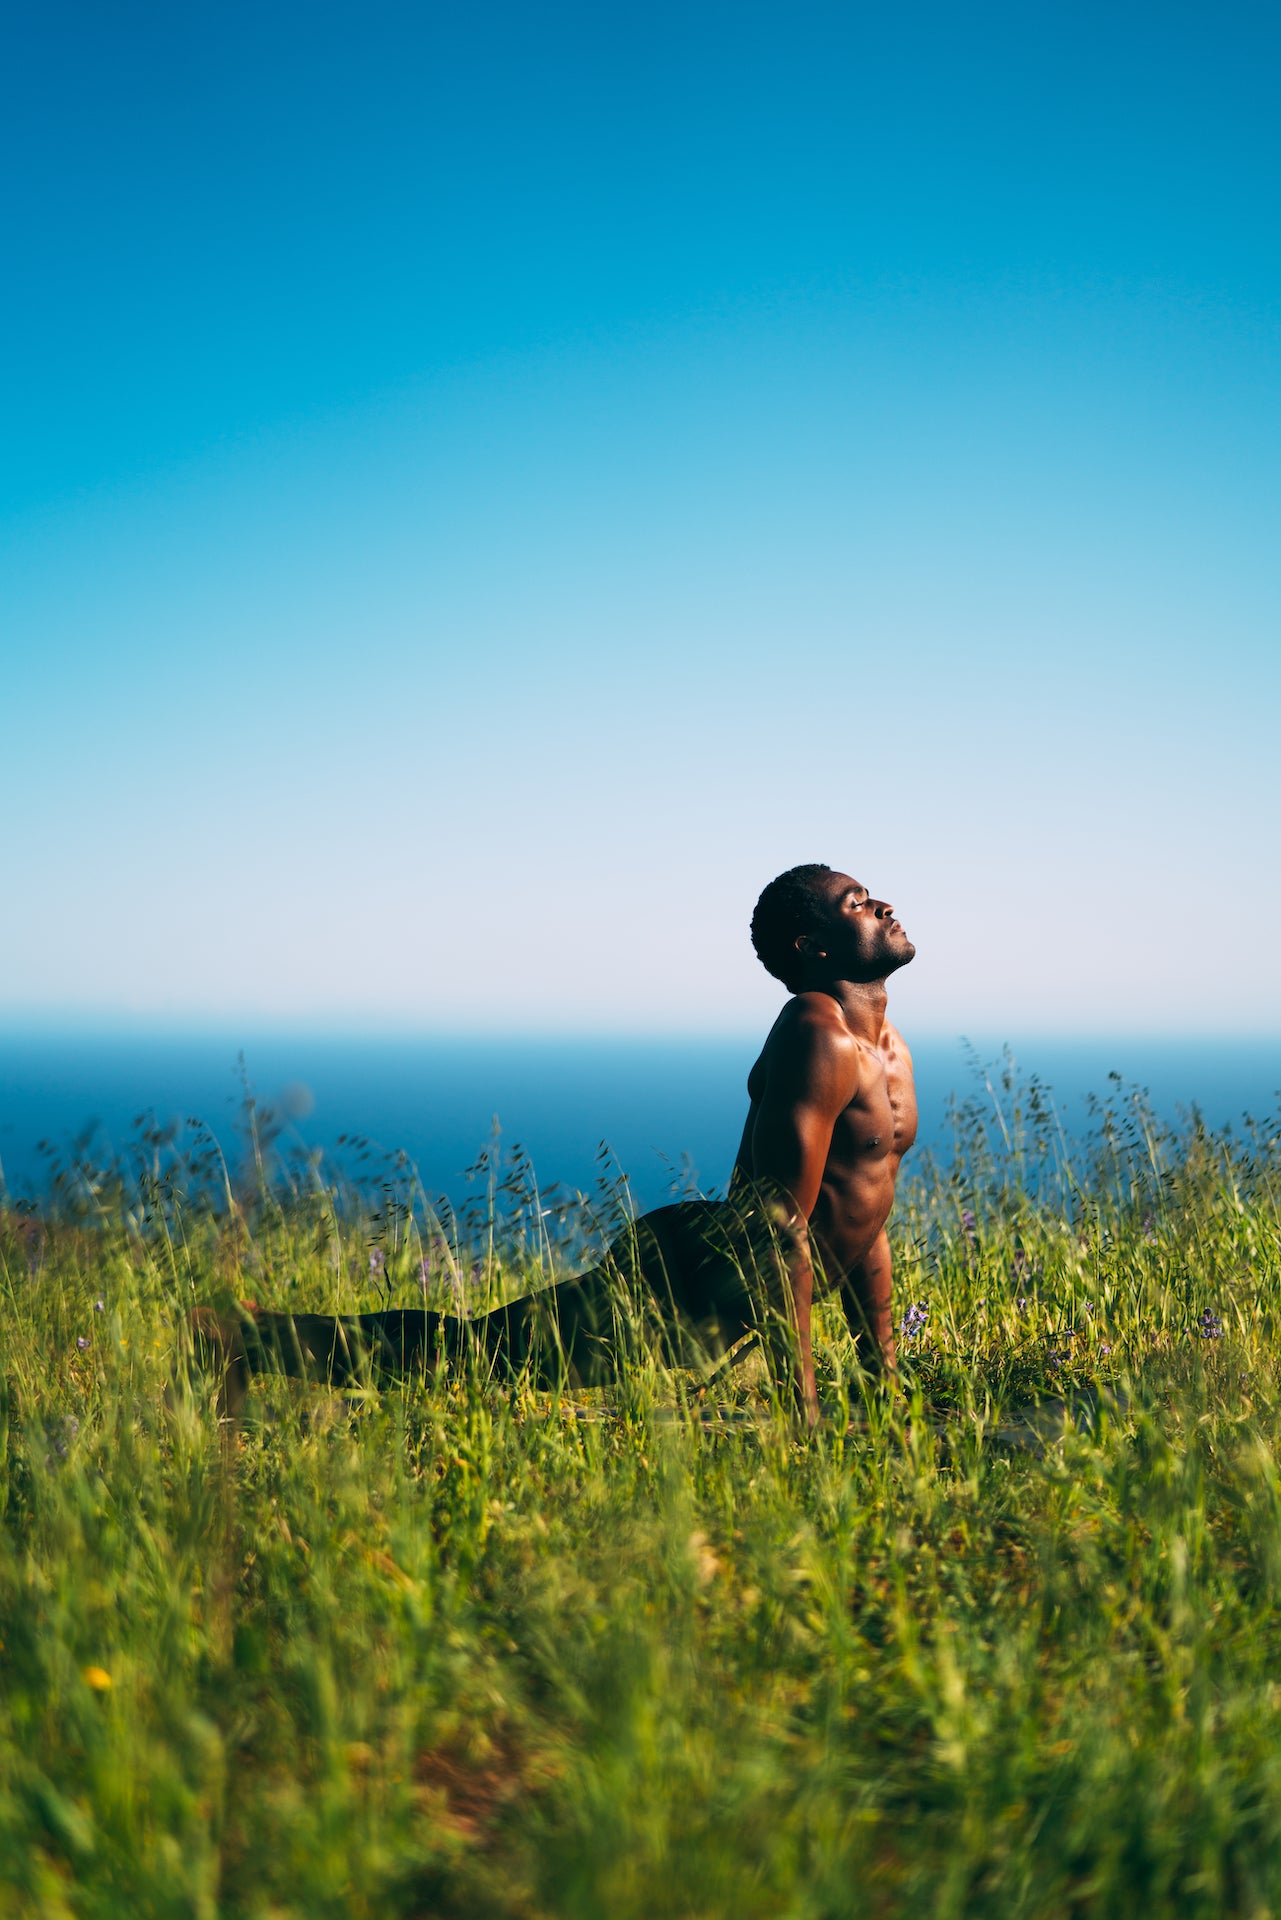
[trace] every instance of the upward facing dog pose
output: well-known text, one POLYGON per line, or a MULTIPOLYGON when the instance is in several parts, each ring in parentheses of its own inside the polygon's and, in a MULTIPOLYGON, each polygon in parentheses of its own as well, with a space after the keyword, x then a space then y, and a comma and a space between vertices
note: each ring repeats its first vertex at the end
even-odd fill
POLYGON ((619 1303, 639 1301, 673 1364, 725 1356, 749 1331, 760 1333, 780 1384, 788 1385, 804 1424, 818 1420, 810 1320, 816 1288, 837 1291, 866 1369, 891 1373, 896 1360, 891 1310, 891 1258, 886 1232, 900 1159, 915 1140, 917 1115, 910 1054, 886 1015, 886 979, 916 952, 888 905, 846 874, 812 863, 791 869, 765 886, 750 929, 757 955, 791 992, 748 1078, 749 1109, 727 1200, 680 1202, 646 1214, 614 1241, 602 1263, 575 1278, 473 1318, 409 1308, 342 1317, 242 1309, 237 1317, 197 1316, 197 1339, 226 1374, 226 1403, 236 1412, 254 1371, 273 1369, 345 1383, 474 1351, 494 1366, 592 1386, 617 1378, 625 1357, 619 1303))

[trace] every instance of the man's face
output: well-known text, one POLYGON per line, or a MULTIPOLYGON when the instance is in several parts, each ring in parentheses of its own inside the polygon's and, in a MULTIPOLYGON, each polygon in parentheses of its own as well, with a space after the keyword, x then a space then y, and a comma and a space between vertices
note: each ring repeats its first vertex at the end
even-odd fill
POLYGON ((877 980, 908 963, 915 956, 915 948, 895 918, 891 904, 871 896, 862 884, 845 874, 827 875, 824 884, 830 903, 830 920, 822 929, 806 937, 803 950, 835 967, 838 976, 854 980, 877 980))

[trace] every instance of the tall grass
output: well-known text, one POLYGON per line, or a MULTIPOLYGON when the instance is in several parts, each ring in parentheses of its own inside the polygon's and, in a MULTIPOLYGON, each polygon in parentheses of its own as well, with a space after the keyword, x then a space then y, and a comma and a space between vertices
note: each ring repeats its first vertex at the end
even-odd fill
POLYGON ((265 1305, 335 1310, 519 1288, 578 1258, 600 1228, 591 1208, 538 1192, 528 1166, 482 1162, 471 1213, 430 1207, 407 1168, 389 1167, 364 1204, 313 1164, 284 1169, 255 1113, 243 1164, 179 1154, 153 1130, 131 1168, 61 1167, 48 1209, 0 1214, 0 1503, 0 1914, 40 1915, 696 1916, 1269 1914, 1281 1908, 1281 1411, 1275 1351, 1281 1295, 1280 1148, 1272 1128, 1213 1138, 1194 1118, 1173 1132, 1117 1087, 1084 1146, 1062 1139, 1045 1095, 1006 1074, 956 1117, 956 1153, 906 1179, 894 1223, 905 1384, 896 1400, 865 1394, 838 1314, 818 1319, 823 1429, 799 1441, 752 1365, 710 1383, 642 1360, 620 1393, 554 1396, 464 1373, 343 1396, 276 1378, 256 1383, 238 1434, 218 1425, 212 1383, 186 1371, 181 1326, 192 1304, 250 1295, 265 1305))

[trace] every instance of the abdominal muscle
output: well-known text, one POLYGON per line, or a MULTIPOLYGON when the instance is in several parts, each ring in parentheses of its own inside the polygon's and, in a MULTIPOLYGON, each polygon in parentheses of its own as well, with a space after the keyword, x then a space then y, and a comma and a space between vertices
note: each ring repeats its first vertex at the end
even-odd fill
POLYGON ((871 1251, 885 1226, 893 1206, 896 1176, 900 1155, 892 1154, 855 1168, 834 1170, 830 1160, 810 1223, 810 1233, 820 1255, 826 1279, 835 1285, 871 1251))
MULTIPOLYGON (((897 1173, 903 1156, 916 1139, 917 1115, 910 1054, 895 1029, 888 1027, 880 1046, 866 1046, 867 1066, 859 1093, 835 1122, 819 1193, 808 1227, 828 1281, 835 1284, 870 1253, 885 1226, 893 1206, 897 1173)), ((755 1124, 765 1080, 770 1044, 748 1078, 749 1112, 732 1184, 752 1185, 763 1176, 753 1153, 755 1124)))
POLYGON ((835 1282, 868 1255, 886 1225, 894 1203, 896 1180, 903 1153, 911 1146, 916 1134, 916 1108, 909 1064, 893 1050, 888 1060, 881 1054, 884 1069, 836 1121, 817 1203, 810 1222, 811 1233, 823 1256, 828 1278, 835 1282))

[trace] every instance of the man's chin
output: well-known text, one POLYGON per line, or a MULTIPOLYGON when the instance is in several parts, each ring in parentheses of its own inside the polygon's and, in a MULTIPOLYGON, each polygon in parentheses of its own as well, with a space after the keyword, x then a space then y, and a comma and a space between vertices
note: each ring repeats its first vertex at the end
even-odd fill
POLYGON ((910 963, 916 955, 916 947, 910 940, 904 939, 894 950, 890 956, 887 971, 895 971, 910 963))

